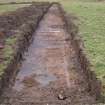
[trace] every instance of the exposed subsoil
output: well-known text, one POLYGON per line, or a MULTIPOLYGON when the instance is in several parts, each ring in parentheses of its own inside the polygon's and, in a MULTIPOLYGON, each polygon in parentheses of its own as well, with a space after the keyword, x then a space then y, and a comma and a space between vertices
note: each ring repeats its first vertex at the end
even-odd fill
POLYGON ((84 73, 82 72, 80 62, 78 62, 78 59, 75 51, 72 44, 72 39, 68 32, 66 28, 66 24, 61 14, 62 14, 60 9, 59 9, 57 5, 53 5, 45 15, 43 19, 41 20, 37 30, 33 35, 34 37, 33 42, 30 46, 24 57, 25 58, 14 81, 11 82, 14 82, 10 84, 9 88, 6 88, 2 96, 3 100, 2 104, 11 105, 67 105, 77 103, 94 103, 96 100, 96 95, 92 94, 87 80, 84 73))

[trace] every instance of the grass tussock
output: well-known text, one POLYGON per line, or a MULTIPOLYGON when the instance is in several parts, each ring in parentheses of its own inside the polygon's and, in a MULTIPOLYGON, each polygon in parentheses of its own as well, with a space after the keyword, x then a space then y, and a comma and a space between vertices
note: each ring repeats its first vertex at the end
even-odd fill
POLYGON ((16 37, 12 36, 12 37, 7 38, 5 42, 4 48, 1 50, 0 51, 0 56, 1 54, 0 59, 1 57, 2 61, 0 64, 0 76, 4 73, 4 69, 6 69, 8 64, 9 64, 13 56, 12 57, 13 53, 13 45, 14 45, 16 41, 16 37))

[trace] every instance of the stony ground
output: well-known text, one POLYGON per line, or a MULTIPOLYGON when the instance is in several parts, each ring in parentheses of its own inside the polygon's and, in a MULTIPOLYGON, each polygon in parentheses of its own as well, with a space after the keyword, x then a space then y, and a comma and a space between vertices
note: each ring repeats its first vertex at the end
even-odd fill
POLYGON ((95 100, 94 98, 89 92, 88 84, 83 73, 81 72, 81 68, 76 56, 75 52, 71 43, 71 39, 69 34, 66 30, 65 23, 61 14, 61 12, 59 8, 55 5, 50 8, 48 12, 44 17, 42 21, 41 21, 37 30, 34 34, 34 38, 33 42, 29 48, 29 50, 25 55, 25 60, 24 60, 17 76, 16 77, 14 85, 10 85, 10 88, 7 88, 4 93, 2 97, 3 97, 3 101, 2 104, 9 105, 27 105, 25 104, 32 105, 69 105, 70 103, 89 102, 94 102, 95 100))

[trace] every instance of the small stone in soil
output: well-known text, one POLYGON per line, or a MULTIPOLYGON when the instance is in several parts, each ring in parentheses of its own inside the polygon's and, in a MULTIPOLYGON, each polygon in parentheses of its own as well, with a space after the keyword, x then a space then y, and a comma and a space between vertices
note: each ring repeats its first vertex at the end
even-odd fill
POLYGON ((59 94, 58 97, 59 100, 65 100, 67 98, 61 94, 59 94))

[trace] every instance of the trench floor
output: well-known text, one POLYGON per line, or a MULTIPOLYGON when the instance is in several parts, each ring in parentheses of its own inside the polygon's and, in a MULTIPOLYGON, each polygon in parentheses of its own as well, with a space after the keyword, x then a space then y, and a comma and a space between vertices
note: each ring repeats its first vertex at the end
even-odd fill
POLYGON ((81 69, 74 50, 70 40, 71 40, 70 36, 66 30, 65 23, 61 14, 61 12, 59 8, 55 5, 50 8, 48 12, 41 21, 38 28, 35 32, 33 36, 34 37, 33 42, 30 46, 24 57, 25 59, 22 64, 17 75, 13 86, 9 86, 12 88, 7 88, 4 93, 3 96, 4 98, 3 103, 8 103, 5 105, 69 105, 69 103, 76 102, 82 102, 83 100, 87 101, 92 99, 86 91, 88 85, 84 78, 84 76, 80 69, 81 69))

